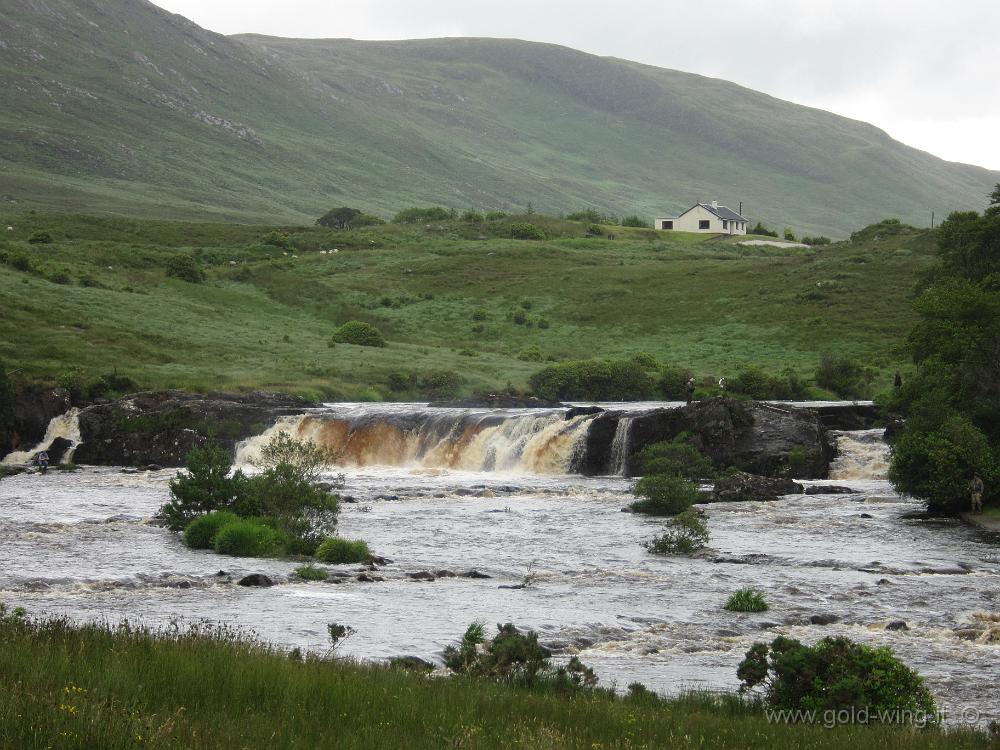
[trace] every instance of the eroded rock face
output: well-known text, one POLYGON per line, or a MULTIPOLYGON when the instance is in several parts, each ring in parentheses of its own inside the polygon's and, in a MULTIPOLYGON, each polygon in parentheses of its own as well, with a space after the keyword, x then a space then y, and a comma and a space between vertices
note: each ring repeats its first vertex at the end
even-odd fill
POLYGON ((26 450, 38 444, 45 436, 49 424, 52 419, 66 413, 72 405, 70 394, 67 390, 59 388, 41 389, 28 387, 16 393, 13 408, 13 425, 6 437, 0 431, 0 458, 13 451, 26 450))
POLYGON ((279 417, 298 414, 317 405, 296 397, 274 393, 228 394, 190 394, 177 391, 164 391, 135 394, 106 404, 95 405, 82 410, 79 417, 82 442, 73 457, 77 463, 99 465, 143 466, 154 463, 167 468, 182 466, 185 455, 191 448, 205 443, 211 434, 214 440, 234 451, 237 442, 261 433, 273 424, 279 417))
POLYGON ((574 463, 574 470, 589 475, 607 474, 613 443, 621 420, 631 419, 625 468, 626 474, 632 476, 637 471, 636 456, 646 445, 674 438, 688 432, 692 443, 720 468, 734 466, 751 473, 772 477, 825 478, 835 451, 819 416, 810 410, 757 402, 745 402, 727 398, 717 398, 674 409, 656 409, 636 414, 610 411, 597 415, 590 428, 584 449, 574 463))

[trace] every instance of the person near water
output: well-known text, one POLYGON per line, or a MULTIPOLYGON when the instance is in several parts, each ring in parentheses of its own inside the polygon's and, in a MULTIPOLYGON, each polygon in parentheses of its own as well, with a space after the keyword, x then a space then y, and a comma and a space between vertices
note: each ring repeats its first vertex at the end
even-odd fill
POLYGON ((721 377, 718 382, 719 389, 723 391, 726 389, 726 379, 725 377, 721 377))
POLYGON ((688 405, 692 404, 695 390, 695 380, 692 376, 687 382, 686 385, 687 403, 688 405))
POLYGON ((47 451, 42 450, 36 455, 35 460, 42 474, 46 474, 50 460, 47 451))
POLYGON ((977 472, 970 483, 971 505, 971 509, 973 513, 982 513, 982 497, 984 490, 984 484, 982 479, 977 472))

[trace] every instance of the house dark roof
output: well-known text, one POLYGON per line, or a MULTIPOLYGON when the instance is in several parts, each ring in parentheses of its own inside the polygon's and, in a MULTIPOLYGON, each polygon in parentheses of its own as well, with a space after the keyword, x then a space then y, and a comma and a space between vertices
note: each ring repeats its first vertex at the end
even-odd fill
POLYGON ((725 220, 748 222, 750 220, 746 218, 726 207, 722 206, 713 207, 711 204, 701 203, 697 204, 681 214, 682 216, 697 207, 700 206, 717 216, 719 218, 725 220))

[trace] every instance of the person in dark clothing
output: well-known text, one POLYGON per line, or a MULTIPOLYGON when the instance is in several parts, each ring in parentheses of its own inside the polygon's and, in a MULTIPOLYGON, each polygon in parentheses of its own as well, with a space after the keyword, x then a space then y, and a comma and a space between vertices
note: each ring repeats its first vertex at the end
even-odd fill
POLYGON ((41 473, 43 474, 47 473, 50 460, 47 452, 43 450, 36 454, 35 461, 41 473))
POLYGON ((693 402, 693 398, 695 390, 695 381, 693 377, 687 381, 686 387, 687 399, 687 404, 689 405, 693 402))
POLYGON ((973 513, 982 513, 982 497, 984 490, 984 482, 977 472, 974 476, 970 484, 971 504, 971 509, 973 513))
POLYGON ((894 378, 894 387, 898 389, 902 384, 902 379, 900 373, 896 371, 894 378))

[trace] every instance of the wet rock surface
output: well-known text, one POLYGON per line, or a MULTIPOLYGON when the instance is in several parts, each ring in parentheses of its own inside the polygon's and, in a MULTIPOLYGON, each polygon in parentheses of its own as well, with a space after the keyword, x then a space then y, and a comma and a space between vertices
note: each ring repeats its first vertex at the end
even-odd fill
POLYGON ((738 471, 724 477, 717 481, 711 496, 711 502, 774 501, 783 495, 803 493, 802 485, 790 479, 771 478, 738 471))
POLYGON ((190 448, 206 443, 211 433, 217 442, 234 451, 237 442, 263 432, 280 417, 297 414, 318 405, 299 398, 282 394, 256 393, 238 395, 217 393, 191 395, 177 390, 136 394, 105 404, 94 405, 81 410, 79 418, 82 441, 74 457, 77 463, 97 465, 142 466, 154 464, 164 467, 179 467, 190 448))

